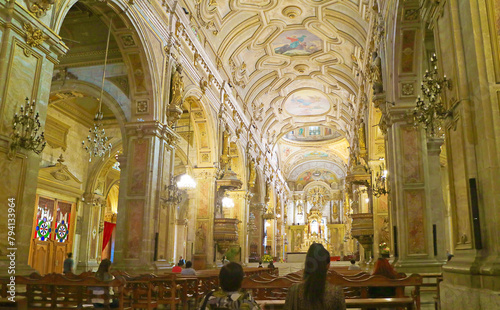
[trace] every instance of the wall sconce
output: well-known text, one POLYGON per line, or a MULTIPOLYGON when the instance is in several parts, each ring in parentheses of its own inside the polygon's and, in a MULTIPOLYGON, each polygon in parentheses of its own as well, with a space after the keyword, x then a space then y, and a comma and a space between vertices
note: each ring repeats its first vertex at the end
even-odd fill
POLYGON ((26 98, 24 107, 21 106, 19 116, 17 112, 14 116, 12 123, 13 128, 12 139, 9 150, 8 158, 12 159, 17 151, 21 148, 40 154, 43 150, 46 144, 43 131, 39 134, 41 126, 39 119, 39 113, 34 110, 36 103, 34 99, 31 104, 28 98, 26 98))
POLYGON ((449 116, 451 112, 445 108, 442 101, 441 94, 445 88, 451 89, 451 80, 446 78, 445 74, 443 78, 438 77, 437 66, 437 58, 435 54, 433 54, 430 59, 431 65, 431 71, 427 70, 423 77, 421 87, 423 98, 419 96, 416 101, 416 105, 412 113, 415 125, 422 124, 427 133, 430 137, 436 137, 441 135, 442 120, 449 116))

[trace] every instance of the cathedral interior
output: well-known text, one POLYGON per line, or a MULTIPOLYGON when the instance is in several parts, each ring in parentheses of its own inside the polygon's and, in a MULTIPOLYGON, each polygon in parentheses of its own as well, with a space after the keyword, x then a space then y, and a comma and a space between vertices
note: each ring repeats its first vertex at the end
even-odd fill
POLYGON ((17 274, 62 272, 65 255, 73 253, 76 271, 95 270, 102 259, 110 258, 117 269, 136 271, 158 271, 172 266, 180 256, 193 261, 196 269, 215 268, 223 256, 249 266, 271 256, 276 262, 301 263, 311 243, 322 243, 336 261, 359 260, 362 266, 372 266, 377 257, 388 257, 399 272, 442 272, 441 309, 500 309, 500 192, 496 188, 500 181, 500 0, 1 0, 0 11, 0 203, 15 214, 13 223, 3 214, 0 223, 0 275, 8 274, 11 230, 15 235, 17 274))

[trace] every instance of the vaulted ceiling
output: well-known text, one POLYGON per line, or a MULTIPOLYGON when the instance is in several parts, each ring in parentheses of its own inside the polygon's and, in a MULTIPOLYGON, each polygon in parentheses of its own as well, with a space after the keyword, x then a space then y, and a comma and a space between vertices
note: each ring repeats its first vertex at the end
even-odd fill
POLYGON ((363 0, 197 0, 183 2, 191 16, 191 27, 221 70, 225 72, 241 103, 251 114, 254 121, 264 134, 263 138, 278 153, 283 172, 291 173, 293 168, 308 161, 325 161, 341 169, 345 175, 345 165, 348 155, 347 147, 357 107, 359 87, 358 62, 364 55, 369 23, 369 1, 363 0), (311 139, 289 139, 285 137, 290 131, 309 126, 323 126, 335 133, 328 142, 311 139), (328 156, 309 155, 320 149, 328 156))

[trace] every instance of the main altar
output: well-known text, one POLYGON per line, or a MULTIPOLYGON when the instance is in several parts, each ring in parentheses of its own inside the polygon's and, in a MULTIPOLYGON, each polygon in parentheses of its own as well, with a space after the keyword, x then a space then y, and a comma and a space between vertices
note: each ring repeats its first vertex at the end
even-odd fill
POLYGON ((303 261, 303 255, 298 254, 307 252, 311 244, 315 243, 319 243, 329 250, 331 256, 342 256, 346 254, 344 250, 345 223, 343 223, 339 208, 338 196, 333 194, 328 188, 321 186, 314 186, 305 191, 305 199, 296 205, 297 218, 303 219, 303 224, 296 224, 288 226, 289 237, 288 252, 288 261, 294 260, 296 255, 298 261, 303 261), (305 204, 304 208, 301 203, 305 204))

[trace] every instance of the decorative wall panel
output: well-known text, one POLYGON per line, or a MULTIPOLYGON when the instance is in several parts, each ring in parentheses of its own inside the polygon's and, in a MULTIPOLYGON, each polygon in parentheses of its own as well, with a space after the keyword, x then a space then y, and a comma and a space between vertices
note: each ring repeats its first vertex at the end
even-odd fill
POLYGON ((404 190, 404 201, 407 213, 408 242, 408 254, 426 254, 425 225, 425 189, 418 189, 416 190, 404 190))

